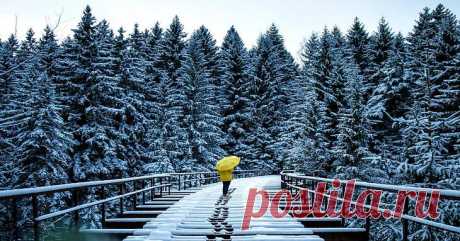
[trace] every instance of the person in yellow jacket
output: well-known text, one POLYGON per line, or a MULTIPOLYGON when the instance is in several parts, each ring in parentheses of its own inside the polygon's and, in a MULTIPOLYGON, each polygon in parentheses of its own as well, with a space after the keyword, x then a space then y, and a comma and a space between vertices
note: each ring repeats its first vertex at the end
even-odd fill
POLYGON ((217 170, 221 181, 223 185, 223 196, 227 196, 229 188, 231 181, 233 178, 233 172, 235 167, 239 164, 240 160, 240 158, 236 156, 226 156, 217 162, 216 166, 216 170, 217 170))
POLYGON ((225 197, 228 193, 229 187, 233 178, 233 168, 232 170, 222 171, 218 171, 220 178, 221 183, 222 181, 223 187, 223 194, 225 197))

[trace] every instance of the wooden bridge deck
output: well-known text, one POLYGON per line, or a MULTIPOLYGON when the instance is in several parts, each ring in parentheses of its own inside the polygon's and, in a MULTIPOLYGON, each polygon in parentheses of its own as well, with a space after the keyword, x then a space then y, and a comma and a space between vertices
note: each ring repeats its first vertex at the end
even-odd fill
MULTIPOLYGON (((231 188, 232 192, 228 201, 224 201, 221 196, 221 184, 217 183, 204 186, 200 189, 190 190, 186 192, 173 192, 169 195, 137 206, 136 210, 125 211, 123 216, 106 220, 105 229, 93 230, 82 230, 86 233, 94 235, 101 234, 125 237, 124 241, 156 241, 171 240, 183 241, 188 240, 192 241, 199 240, 247 240, 270 241, 280 240, 287 241, 346 241, 350 240, 359 241, 367 240, 367 235, 365 229, 359 228, 344 228, 340 219, 336 218, 317 218, 309 217, 301 219, 296 219, 290 216, 279 218, 272 217, 269 211, 262 217, 252 219, 248 230, 241 229, 246 202, 250 188, 262 188, 270 192, 274 192, 280 189, 280 176, 264 176, 239 179, 232 181, 231 188), (208 219, 213 216, 221 218, 217 221, 208 219)), ((253 210, 258 210, 261 202, 258 198, 253 210)))

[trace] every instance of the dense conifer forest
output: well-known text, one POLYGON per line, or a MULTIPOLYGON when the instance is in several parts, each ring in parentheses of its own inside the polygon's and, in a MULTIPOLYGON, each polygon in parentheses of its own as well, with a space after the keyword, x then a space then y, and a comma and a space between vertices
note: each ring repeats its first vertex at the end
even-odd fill
MULTIPOLYGON (((455 15, 441 4, 434 9, 422 9, 411 32, 406 36, 394 32, 385 19, 381 18, 377 29, 369 30, 357 17, 347 30, 330 27, 311 35, 304 45, 298 63, 285 47, 279 30, 274 23, 259 38, 256 46, 248 49, 238 34, 237 27, 230 27, 220 47, 206 26, 202 26, 191 33, 185 33, 180 19, 176 16, 168 27, 155 24, 150 29, 140 29, 138 25, 125 29, 112 30, 107 21, 96 19, 89 6, 84 9, 81 19, 71 35, 59 42, 50 26, 36 34, 31 28, 21 41, 14 35, 0 41, 0 186, 5 189, 134 176, 152 173, 210 171, 220 157, 229 154, 241 156, 241 169, 257 168, 273 172, 291 168, 315 176, 349 178, 378 183, 406 184, 459 190, 460 186, 460 26, 455 15)), ((459 226, 459 205, 447 202, 441 204, 441 222, 459 226)), ((375 240, 400 240, 399 231, 391 220, 377 227, 375 240)), ((426 227, 412 226, 412 240, 455 240, 446 234, 434 234, 426 227)), ((66 196, 56 196, 53 202, 44 204, 43 209, 52 210, 66 200, 66 196)), ((0 223, 8 223, 7 206, 0 206, 0 223)), ((97 193, 87 193, 88 200, 97 197, 97 193)), ((31 212, 25 208, 21 214, 24 218, 31 212)))

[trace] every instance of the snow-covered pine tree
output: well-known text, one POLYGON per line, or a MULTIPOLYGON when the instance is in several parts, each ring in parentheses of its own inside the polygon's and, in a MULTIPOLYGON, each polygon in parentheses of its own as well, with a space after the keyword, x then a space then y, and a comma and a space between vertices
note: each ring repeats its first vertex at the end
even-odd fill
POLYGON ((373 136, 370 140, 369 147, 371 152, 375 154, 377 159, 385 154, 389 149, 387 145, 384 141, 388 130, 391 130, 392 123, 385 111, 385 99, 384 95, 388 88, 387 83, 384 82, 385 77, 384 66, 388 61, 392 47, 394 36, 393 32, 384 18, 382 18, 379 23, 376 31, 371 35, 369 43, 369 59, 370 61, 368 71, 368 91, 369 95, 366 105, 365 114, 373 130, 373 136))
MULTIPOLYGON (((47 27, 44 35, 38 45, 33 36, 33 32, 29 30, 18 51, 18 65, 14 66, 18 82, 13 92, 13 97, 10 102, 8 112, 0 121, 1 125, 11 131, 9 138, 4 142, 7 147, 15 147, 8 150, 10 159, 4 166, 12 168, 6 173, 10 180, 8 184, 12 187, 26 187, 59 184, 68 182, 67 169, 71 162, 69 154, 73 143, 71 134, 65 131, 63 121, 59 113, 61 107, 58 101, 51 75, 55 72, 54 62, 56 58, 57 44, 52 31, 47 27)), ((54 198, 42 202, 41 208, 46 211, 61 204, 63 194, 57 194, 54 198)), ((18 212, 19 220, 25 220, 30 214, 30 209, 25 209, 18 212)))
POLYGON ((0 109, 3 113, 0 113, 0 117, 6 118, 8 114, 7 112, 12 108, 10 102, 14 97, 14 91, 18 84, 17 69, 17 64, 19 63, 17 58, 18 46, 18 42, 15 36, 11 35, 7 41, 3 42, 0 51, 0 97, 0 109))
POLYGON ((381 79, 383 79, 382 72, 382 68, 386 61, 388 60, 393 43, 394 35, 387 21, 383 17, 379 22, 377 27, 377 31, 373 33, 370 37, 368 50, 369 54, 369 82, 372 93, 373 92, 381 79))
POLYGON ((74 35, 72 39, 68 38, 63 42, 61 50, 59 54, 57 66, 60 73, 56 79, 60 93, 63 97, 63 104, 67 107, 63 115, 67 128, 72 131, 74 137, 77 142, 73 149, 72 156, 73 161, 69 175, 72 181, 88 180, 93 177, 86 176, 86 163, 81 158, 82 153, 87 146, 85 136, 77 130, 86 123, 86 119, 84 115, 85 109, 89 106, 88 95, 89 78, 96 53, 95 38, 95 19, 92 14, 89 5, 84 10, 81 20, 73 31, 74 35))
MULTIPOLYGON (((428 183, 436 186, 455 183, 455 176, 458 172, 458 157, 458 150, 455 146, 458 142, 459 116, 458 105, 452 109, 448 103, 455 103, 456 100, 450 100, 447 93, 451 93, 449 82, 455 74, 451 71, 449 66, 455 65, 455 60, 458 53, 458 28, 456 17, 442 5, 438 5, 436 9, 431 11, 427 7, 421 12, 412 32, 409 34, 408 41, 409 54, 408 61, 408 74, 413 102, 410 110, 404 118, 398 119, 402 126, 401 131, 404 142, 404 158, 401 162, 398 169, 399 173, 405 177, 404 181, 421 185, 428 183)), ((431 232, 429 228, 423 226, 416 229, 412 237, 413 240, 449 240, 444 234, 431 232)), ((440 205, 442 212, 456 212, 451 203, 447 202, 440 205)), ((443 221, 451 224, 456 221, 451 220, 448 215, 441 214, 443 221)))
MULTIPOLYGON (((68 182, 67 172, 68 166, 71 162, 69 154, 73 143, 72 137, 70 133, 65 131, 63 121, 59 114, 60 110, 60 105, 56 98, 55 87, 53 81, 49 76, 55 74, 54 63, 57 51, 57 44, 52 31, 47 27, 44 35, 37 47, 38 48, 34 55, 37 60, 36 71, 41 73, 31 80, 33 84, 27 92, 30 93, 29 99, 23 103, 26 120, 28 128, 18 136, 18 148, 17 163, 24 172, 19 174, 16 178, 16 185, 21 186, 40 186, 64 183, 68 182)), ((28 79, 32 76, 26 75, 28 79)))
POLYGON ((325 127, 323 122, 325 109, 324 102, 318 99, 317 92, 313 85, 312 74, 318 66, 318 56, 320 43, 316 34, 313 34, 309 40, 305 43, 302 54, 303 66, 297 81, 293 85, 295 92, 290 96, 289 113, 289 119, 286 123, 281 140, 284 144, 283 149, 285 153, 283 157, 285 160, 285 167, 290 169, 294 168, 301 172, 313 175, 328 176, 323 165, 327 164, 326 160, 325 137, 324 131, 325 127))
MULTIPOLYGON (((409 84, 407 76, 407 57, 408 53, 404 38, 400 32, 393 39, 387 60, 383 64, 380 71, 381 73, 380 82, 374 91, 366 106, 366 116, 370 119, 370 123, 374 123, 373 127, 376 138, 374 141, 375 149, 374 147, 375 160, 393 166, 400 161, 402 150, 402 137, 400 134, 400 126, 396 120, 404 116, 409 111, 411 104, 411 96, 409 90, 409 84)), ((395 168, 388 168, 389 174, 395 174, 395 168)))
POLYGON ((224 144, 223 134, 220 128, 222 120, 218 107, 214 101, 214 87, 212 75, 213 70, 210 66, 208 57, 209 51, 206 41, 212 38, 206 29, 201 28, 193 33, 186 48, 186 54, 179 71, 179 82, 183 83, 184 93, 186 97, 183 108, 184 112, 184 126, 187 132, 189 146, 191 153, 189 161, 186 165, 190 165, 194 170, 205 171, 213 170, 216 162, 224 155, 224 151, 221 146, 224 144))
POLYGON ((224 91, 223 112, 223 122, 222 129, 226 135, 226 143, 223 147, 227 153, 242 157, 242 167, 251 160, 252 154, 252 150, 247 141, 251 134, 249 130, 251 123, 249 92, 251 78, 250 66, 247 51, 236 29, 232 26, 227 32, 223 42, 219 53, 220 57, 220 67, 223 91, 224 91))
POLYGON ((74 33, 75 45, 79 48, 75 69, 76 75, 71 85, 76 91, 71 90, 71 108, 73 112, 69 118, 73 133, 78 143, 74 150, 74 157, 73 174, 77 180, 84 180, 101 179, 114 176, 120 176, 121 171, 126 168, 126 162, 117 156, 117 148, 120 137, 117 129, 122 115, 120 108, 122 104, 120 92, 114 72, 113 43, 113 34, 105 20, 95 26, 95 20, 88 5, 84 11, 82 19, 74 33))
MULTIPOLYGON (((324 108, 324 111, 321 116, 321 128, 318 130, 321 136, 320 139, 325 142, 320 145, 325 148, 325 151, 322 166, 327 173, 332 173, 332 163, 335 157, 332 151, 333 144, 335 140, 335 136, 337 131, 337 121, 336 114, 341 103, 337 101, 334 91, 331 84, 336 81, 344 81, 341 79, 335 79, 333 71, 334 66, 332 65, 333 57, 333 51, 340 38, 337 38, 338 41, 334 41, 334 37, 326 27, 321 36, 314 45, 309 47, 309 52, 310 52, 308 72, 309 80, 309 84, 315 93, 318 103, 318 108, 324 108), (317 48, 316 50, 312 50, 313 46, 317 48)), ((342 94, 340 91, 336 94, 342 94)))
POLYGON ((284 166, 283 153, 282 147, 283 143, 278 141, 284 133, 287 119, 289 119, 289 114, 286 109, 289 105, 290 98, 293 93, 295 82, 298 75, 298 67, 290 53, 287 50, 284 45, 284 40, 276 26, 272 24, 266 34, 272 44, 271 56, 268 60, 275 68, 275 72, 270 73, 273 77, 273 81, 269 83, 269 96, 270 100, 269 105, 269 110, 272 111, 272 125, 269 129, 273 142, 269 147, 274 156, 274 162, 278 164, 278 169, 280 169, 284 166))
POLYGON ((150 50, 149 52, 150 54, 154 54, 155 51, 158 51, 158 47, 161 41, 163 34, 163 30, 158 22, 156 22, 154 26, 148 33, 147 42, 147 46, 150 50))
MULTIPOLYGON (((12 188, 14 185, 13 178, 18 172, 17 166, 14 161, 16 152, 15 151, 17 146, 12 137, 14 137, 14 129, 9 128, 15 123, 6 118, 11 117, 11 111, 17 109, 17 107, 11 103, 15 100, 14 91, 18 84, 18 78, 16 77, 17 59, 18 42, 15 36, 11 35, 5 42, 0 41, 0 122, 0 186, 7 188, 12 188)), ((9 211, 9 203, 4 202, 0 204, 1 219, 0 217, 0 226, 8 227, 8 226, 13 218, 9 211)), ((6 235, 11 234, 12 237, 12 233, 6 233, 6 235)))
POLYGON ((5 42, 2 42, 0 65, 1 71, 0 79, 1 81, 2 101, 7 101, 8 95, 12 93, 13 86, 14 82, 13 80, 15 67, 17 67, 17 57, 16 57, 18 49, 18 41, 15 35, 11 35, 5 42))
MULTIPOLYGON (((29 29, 25 38, 15 52, 10 52, 15 57, 15 65, 11 65, 9 69, 4 72, 6 77, 10 78, 10 93, 6 93, 0 119, 0 124, 6 135, 6 143, 10 143, 14 145, 14 149, 9 150, 14 160, 9 160, 17 165, 16 160, 20 158, 21 152, 19 147, 22 141, 22 137, 30 132, 31 125, 30 120, 31 107, 30 104, 34 96, 32 92, 36 86, 36 81, 40 71, 38 67, 39 61, 37 54, 37 45, 33 31, 29 29)), ((11 170, 12 174, 11 184, 14 186, 22 186, 30 184, 25 181, 19 166, 11 170)), ((13 45, 6 44, 5 49, 7 54, 13 45)), ((10 38, 13 42, 9 43, 15 43, 14 38, 10 38)), ((24 168, 30 167, 30 165, 24 168)))
MULTIPOLYGON (((455 30, 457 24, 454 16, 440 4, 433 12, 426 8, 420 15, 416 25, 408 38, 410 51, 409 64, 410 77, 413 84, 412 98, 414 99, 414 105, 409 115, 404 119, 405 127, 403 131, 407 146, 408 157, 400 169, 409 175, 409 182, 427 182, 432 183, 441 182, 445 179, 449 179, 451 166, 448 162, 446 156, 453 148, 454 139, 451 135, 458 125, 456 121, 458 110, 448 111, 444 103, 449 86, 445 80, 449 79, 447 72, 443 70, 448 62, 454 62, 456 56, 455 51, 449 55, 444 49, 455 50, 458 40, 447 37, 443 29, 455 30), (455 25, 450 27, 445 25, 455 25)), ((454 36, 459 34, 455 33, 448 34, 454 36)))
POLYGON ((148 158, 147 162, 144 166, 144 170, 148 172, 160 172, 163 170, 173 171, 172 166, 169 162, 169 160, 165 163, 164 158, 166 154, 165 144, 165 133, 163 128, 166 122, 165 107, 166 109, 166 75, 163 67, 164 62, 160 61, 164 31, 157 22, 149 32, 147 39, 147 57, 145 90, 145 104, 144 116, 145 114, 149 126, 146 135, 146 140, 148 145, 146 154, 148 158))
POLYGON ((74 70, 78 64, 77 55, 78 57, 78 47, 75 40, 67 36, 58 47, 55 63, 56 73, 52 78, 56 88, 55 90, 58 97, 59 102, 63 105, 63 110, 61 111, 61 115, 64 120, 66 130, 73 131, 75 124, 73 118, 76 111, 72 108, 75 107, 75 99, 78 92, 78 85, 73 83, 77 83, 77 76, 74 70))
POLYGON ((364 25, 356 16, 352 25, 347 34, 347 42, 354 60, 357 65, 358 65, 360 70, 359 74, 363 76, 363 83, 366 89, 365 94, 365 100, 367 100, 371 94, 372 90, 368 87, 369 81, 369 75, 368 71, 370 61, 369 52, 369 37, 364 25))
POLYGON ((209 31, 205 26, 200 26, 195 32, 196 35, 201 36, 195 40, 198 41, 197 46, 201 48, 202 50, 206 68, 209 73, 209 77, 211 81, 211 87, 210 91, 214 93, 211 101, 215 104, 218 109, 218 112, 221 114, 223 110, 224 101, 225 99, 223 91, 223 83, 221 79, 221 75, 219 65, 219 61, 218 48, 216 45, 216 41, 212 35, 209 31))
POLYGON ((434 77, 433 82, 440 87, 435 92, 436 98, 434 103, 440 125, 439 128, 440 135, 445 143, 443 154, 444 158, 442 165, 446 168, 447 172, 440 182, 448 187, 454 187, 451 185, 460 185, 460 181, 459 177, 460 169, 458 162, 460 158, 460 83, 458 78, 459 72, 458 63, 460 52, 460 31, 457 18, 450 10, 445 8, 441 3, 433 11, 433 18, 436 24, 437 33, 435 38, 436 58, 437 65, 435 66, 433 71, 434 77))
POLYGON ((283 39, 279 31, 275 25, 271 25, 267 32, 259 38, 257 49, 253 50, 255 54, 253 63, 255 76, 251 96, 253 98, 252 103, 253 120, 256 124, 252 128, 252 133, 251 141, 254 148, 260 150, 260 154, 255 150, 255 157, 259 165, 267 166, 273 168, 281 169, 283 165, 282 154, 282 144, 276 141, 281 137, 285 122, 288 119, 286 110, 289 103, 289 95, 292 90, 291 86, 297 75, 297 67, 292 57, 285 48, 283 39))
POLYGON ((122 67, 122 62, 123 54, 127 46, 128 41, 125 36, 125 32, 124 28, 120 27, 117 31, 117 33, 114 37, 114 46, 113 51, 114 57, 113 55, 115 65, 114 66, 114 74, 119 75, 121 75, 122 70, 121 65, 122 67))
MULTIPOLYGON (((146 129, 150 127, 144 114, 149 106, 145 98, 146 86, 146 69, 147 65, 146 56, 146 41, 145 37, 139 30, 135 23, 134 30, 129 39, 126 48, 120 48, 115 52, 121 51, 121 65, 119 71, 119 85, 123 93, 122 95, 124 107, 123 106, 124 113, 122 119, 122 123, 120 130, 122 134, 120 154, 127 163, 127 171, 128 176, 138 176, 142 174, 144 165, 147 160, 146 152, 148 145, 146 138, 146 129)), ((117 42, 120 46, 124 42, 121 32, 117 37, 117 42)))
POLYGON ((184 112, 183 108, 187 99, 184 92, 184 83, 178 79, 178 71, 184 59, 184 50, 186 44, 184 40, 186 35, 177 15, 173 20, 169 27, 164 33, 159 46, 160 51, 157 64, 159 71, 159 82, 160 88, 159 103, 161 103, 161 113, 157 116, 157 120, 154 128, 159 131, 155 135, 150 138, 157 138, 156 142, 152 143, 150 156, 152 157, 152 163, 146 166, 146 170, 150 172, 159 172, 161 173, 175 171, 181 171, 191 167, 182 165, 182 162, 188 162, 191 154, 186 130, 183 125, 184 112))
POLYGON ((250 89, 249 93, 250 99, 250 110, 252 122, 250 129, 250 133, 248 137, 248 144, 251 148, 250 163, 247 163, 247 168, 251 169, 254 168, 267 168, 272 169, 273 165, 272 158, 267 152, 268 146, 270 143, 270 138, 266 119, 268 114, 267 104, 268 100, 267 96, 268 82, 268 71, 266 66, 264 66, 268 53, 269 45, 268 40, 265 36, 261 36, 258 40, 257 46, 249 51, 249 57, 251 66, 250 68, 250 72, 252 76, 250 83, 250 89))
MULTIPOLYGON (((10 126, 15 125, 14 121, 9 120, 20 107, 13 103, 16 98, 14 95, 16 89, 18 85, 18 80, 16 70, 18 61, 17 60, 18 42, 15 36, 11 35, 5 42, 0 42, 0 121, 0 173, 0 181, 3 187, 13 187, 12 178, 17 170, 14 163, 16 146, 14 138, 15 134, 15 129, 10 126)), ((4 211, 4 207, 0 206, 4 211)))
POLYGON ((335 53, 333 60, 334 72, 342 72, 340 77, 344 82, 344 87, 342 91, 345 95, 344 101, 339 107, 336 116, 338 120, 336 139, 333 148, 336 158, 333 164, 335 171, 335 176, 342 179, 350 179, 371 180, 376 181, 375 177, 382 177, 379 175, 375 175, 375 168, 373 171, 366 158, 369 154, 367 149, 368 135, 368 131, 364 113, 364 102, 363 98, 364 90, 362 82, 362 78, 359 74, 359 70, 357 65, 353 66, 353 62, 344 55, 335 53))

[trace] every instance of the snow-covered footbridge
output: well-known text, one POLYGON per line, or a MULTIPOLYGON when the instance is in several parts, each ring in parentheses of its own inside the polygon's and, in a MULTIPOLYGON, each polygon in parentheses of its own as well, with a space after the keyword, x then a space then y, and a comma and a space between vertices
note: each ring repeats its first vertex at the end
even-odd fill
MULTIPOLYGON (((256 198, 251 213, 257 213, 262 216, 252 218, 247 229, 242 229, 243 219, 249 194, 251 188, 264 189, 272 198, 274 193, 286 189, 293 193, 306 188, 312 189, 319 182, 332 183, 331 179, 312 177, 291 173, 263 176, 261 171, 237 171, 231 185, 231 193, 227 198, 221 195, 221 185, 216 174, 212 172, 163 174, 130 178, 68 184, 33 188, 0 191, 0 201, 10 203, 13 219, 18 213, 14 210, 25 209, 24 205, 30 204, 31 218, 31 225, 27 226, 14 225, 9 233, 14 236, 11 240, 27 239, 37 241, 52 237, 56 240, 145 241, 243 240, 272 241, 280 240, 287 241, 362 241, 369 240, 369 230, 378 220, 361 220, 361 225, 347 227, 345 219, 334 217, 319 218, 311 216, 299 218, 292 215, 293 210, 289 209, 287 216, 273 218, 272 213, 282 213, 287 210, 286 200, 282 199, 275 212, 270 212, 270 206, 265 213, 258 213, 261 209, 262 199, 256 198), (64 193, 63 197, 71 200, 70 204, 55 211, 42 204, 55 193, 64 193), (71 232, 56 232, 56 223, 65 219, 65 225, 74 227, 71 232), (100 225, 96 227, 85 222, 88 216, 97 217, 100 225), (82 196, 93 197, 87 200, 82 196), (32 232, 23 232, 27 229, 32 232)), ((447 231, 456 235, 460 234, 460 228, 431 220, 409 216, 410 210, 406 210, 401 217, 401 237, 406 241, 409 234, 409 222, 430 226, 434 230, 447 231)), ((357 189, 378 189, 392 194, 401 190, 418 191, 433 191, 430 189, 360 182, 355 182, 357 189)), ((460 192, 453 190, 440 190, 442 198, 456 201, 460 200, 460 192)), ((329 196, 325 194, 325 203, 329 201, 329 196)))
MULTIPOLYGON (((137 241, 144 240, 148 241, 167 240, 217 240, 263 240, 272 241, 277 240, 292 241, 296 240, 311 241, 325 241, 317 234, 328 232, 365 232, 365 229, 341 228, 333 228, 342 221, 338 219, 310 219, 318 223, 323 222, 324 226, 330 225, 330 227, 316 227, 305 228, 303 223, 289 216, 282 218, 273 218, 269 211, 259 218, 252 219, 248 230, 241 229, 247 199, 250 188, 260 188, 270 192, 278 191, 280 187, 280 176, 265 176, 240 179, 235 180, 232 184, 229 198, 223 198, 221 194, 221 185, 213 184, 206 186, 192 194, 186 196, 156 217, 145 224, 142 229, 133 232, 134 236, 127 237, 125 241, 137 241)), ((255 211, 260 210, 261 199, 257 199, 254 207, 255 211)))

